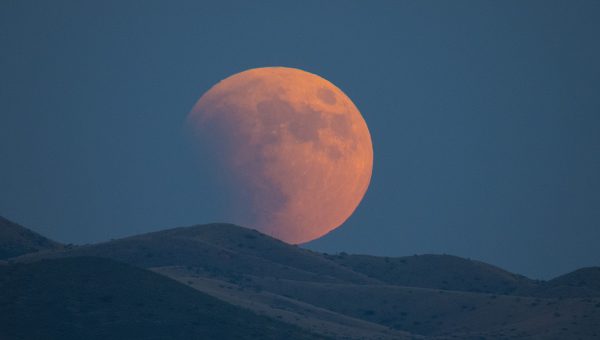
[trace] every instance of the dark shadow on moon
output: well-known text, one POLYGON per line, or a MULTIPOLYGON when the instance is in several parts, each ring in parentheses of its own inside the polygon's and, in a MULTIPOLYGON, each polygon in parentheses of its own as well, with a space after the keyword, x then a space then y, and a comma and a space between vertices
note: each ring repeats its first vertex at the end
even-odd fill
MULTIPOLYGON (((266 176, 266 171, 269 163, 275 161, 274 155, 270 155, 264 151, 267 142, 276 144, 280 137, 278 133, 271 135, 264 135, 261 143, 252 145, 247 142, 251 139, 251 129, 244 125, 236 124, 232 121, 231 113, 240 110, 236 105, 227 105, 225 101, 210 107, 211 115, 206 115, 207 119, 202 121, 202 128, 193 131, 195 137, 202 142, 197 145, 203 146, 201 151, 205 164, 210 164, 219 170, 212 179, 214 185, 218 187, 230 206, 229 212, 233 222, 249 222, 257 225, 264 222, 259 220, 271 211, 283 210, 289 199, 279 186, 266 176), (240 150, 245 150, 241 155, 240 150)), ((261 123, 272 128, 280 123, 278 120, 265 120, 261 123)))
MULTIPOLYGON (((294 139, 300 143, 305 143, 312 142, 312 146, 317 150, 321 151, 328 155, 332 160, 338 160, 344 155, 336 145, 324 145, 319 135, 319 131, 325 129, 331 129, 343 142, 348 142, 354 150, 356 146, 356 141, 352 129, 352 123, 347 115, 343 114, 329 114, 315 110, 308 105, 304 105, 301 109, 297 110, 288 102, 275 96, 273 99, 262 101, 256 105, 256 109, 260 125, 264 131, 260 134, 261 144, 275 144, 280 142, 283 135, 287 130, 294 139)), ((332 91, 328 90, 333 95, 332 91)))
POLYGON ((321 113, 306 107, 305 109, 297 113, 296 117, 290 122, 289 129, 290 133, 298 140, 301 142, 313 142, 315 146, 320 144, 319 130, 320 130, 326 127, 326 122, 323 118, 321 113))
MULTIPOLYGON (((272 146, 285 143, 284 136, 291 136, 297 143, 309 143, 314 150, 325 155, 333 162, 344 158, 343 146, 347 144, 350 149, 356 149, 357 140, 352 128, 352 121, 347 113, 336 113, 316 110, 308 104, 295 107, 283 97, 276 95, 255 105, 256 119, 247 119, 245 124, 237 124, 232 120, 242 109, 235 104, 227 105, 228 101, 219 96, 209 104, 211 113, 203 123, 202 133, 205 146, 210 144, 214 156, 221 164, 220 168, 230 181, 223 183, 223 188, 231 198, 233 218, 259 225, 267 223, 274 213, 284 211, 291 198, 283 191, 283 187, 271 178, 268 171, 273 163, 278 161, 277 153, 270 152, 272 146), (326 140, 320 136, 320 131, 329 131, 340 141, 326 140)), ((322 88, 317 91, 318 98, 327 104, 332 105, 336 103, 335 93, 328 89, 322 88)), ((242 86, 234 90, 233 95, 248 95, 249 88, 257 83, 252 81, 250 86, 242 86)))
POLYGON ((337 102, 336 101, 335 93, 331 90, 327 88, 323 87, 324 88, 320 88, 317 92, 317 97, 326 104, 333 105, 337 102))
POLYGON ((286 129, 298 141, 303 143, 310 142, 319 143, 319 130, 326 127, 326 123, 320 112, 307 108, 297 111, 288 102, 276 97, 275 98, 258 103, 256 108, 259 118, 266 133, 264 134, 268 138, 263 142, 270 143, 279 142, 286 129))
POLYGON ((339 138, 345 140, 351 140, 354 145, 355 143, 355 136, 352 130, 352 123, 348 117, 344 114, 332 115, 330 127, 339 138))
POLYGON ((339 148, 340 147, 334 146, 330 146, 326 148, 326 152, 329 158, 332 160, 336 161, 342 158, 342 153, 339 148))

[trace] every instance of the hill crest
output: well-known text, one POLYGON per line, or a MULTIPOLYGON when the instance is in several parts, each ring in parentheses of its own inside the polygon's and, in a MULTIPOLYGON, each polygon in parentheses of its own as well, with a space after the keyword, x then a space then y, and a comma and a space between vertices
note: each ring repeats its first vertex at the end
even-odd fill
POLYGON ((1 216, 0 217, 0 260, 4 260, 19 256, 26 254, 35 253, 42 251, 50 251, 60 249, 62 246, 58 243, 28 229, 1 216))

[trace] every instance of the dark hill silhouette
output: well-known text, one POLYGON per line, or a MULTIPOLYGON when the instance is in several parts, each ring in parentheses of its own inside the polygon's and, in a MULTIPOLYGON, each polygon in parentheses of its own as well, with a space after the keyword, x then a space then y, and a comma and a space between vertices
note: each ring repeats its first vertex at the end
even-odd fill
POLYGON ((310 332, 337 338, 362 339, 391 339, 424 337, 469 339, 488 338, 592 338, 600 332, 600 296, 595 289, 595 270, 588 269, 546 282, 532 280, 481 262, 445 255, 425 255, 395 258, 345 254, 331 255, 318 253, 287 244, 253 230, 228 224, 210 224, 161 231, 102 243, 22 256, 12 261, 29 262, 49 257, 94 256, 105 257, 148 269, 174 279, 197 290, 232 304, 281 321, 298 326, 310 332))
POLYGON ((423 288, 386 285, 355 285, 351 284, 298 282, 286 280, 273 280, 263 282, 264 289, 277 294, 284 294, 291 298, 342 314, 416 334, 439 337, 472 338, 494 338, 505 339, 514 337, 564 339, 572 338, 576 333, 581 338, 591 338, 600 331, 600 298, 573 299, 543 298, 465 292, 423 288))
POLYGON ((394 258, 363 255, 343 255, 326 256, 335 262, 383 282, 394 285, 450 290, 504 294, 508 294, 518 291, 528 290, 535 286, 534 282, 526 277, 510 273, 497 267, 481 262, 448 255, 418 255, 394 258))
POLYGON ((551 286, 563 286, 580 287, 587 288, 593 290, 600 291, 600 267, 588 267, 579 269, 567 274, 558 277, 548 282, 551 286))
POLYGON ((264 317, 259 316, 192 289, 160 275, 107 259, 84 257, 62 258, 31 263, 0 266, 0 338, 5 339, 266 339, 308 339, 317 337, 296 327, 264 317))
POLYGON ((146 268, 177 266, 187 266, 206 276, 223 277, 236 281, 243 276, 273 277, 301 281, 364 284, 368 283, 485 293, 546 297, 573 297, 588 296, 591 288, 572 285, 567 289, 558 281, 554 283, 535 281, 482 262, 449 255, 416 255, 396 258, 345 254, 331 255, 317 253, 288 244, 254 230, 230 224, 214 224, 175 228, 76 248, 61 254, 66 255, 107 257, 146 268))
POLYGON ((600 297, 600 267, 590 267, 579 269, 543 283, 538 291, 538 295, 543 296, 568 297, 600 297))
POLYGON ((189 227, 183 227, 145 234, 93 245, 78 247, 66 253, 73 255, 99 256, 107 257, 146 268, 169 266, 189 266, 204 272, 208 275, 235 277, 242 275, 271 276, 297 280, 364 283, 375 282, 364 275, 338 265, 319 254, 283 242, 253 230, 229 224, 209 224, 189 227))
POLYGON ((61 247, 60 244, 38 234, 11 221, 0 216, 0 260, 3 260, 22 255, 42 251, 55 250, 61 247))

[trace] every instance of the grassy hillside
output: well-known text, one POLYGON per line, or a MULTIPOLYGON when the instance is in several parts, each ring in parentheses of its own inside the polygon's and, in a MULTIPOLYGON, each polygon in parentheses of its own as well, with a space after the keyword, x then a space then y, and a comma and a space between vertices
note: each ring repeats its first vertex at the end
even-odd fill
POLYGON ((234 280, 242 275, 270 276, 298 280, 312 281, 365 283, 374 281, 364 275, 338 265, 319 254, 287 244, 253 230, 229 224, 209 224, 196 226, 171 229, 73 249, 67 254, 107 257, 146 268, 177 265, 191 267, 208 275, 230 278, 234 280))
POLYGON ((383 282, 394 285, 474 292, 481 292, 501 294, 509 294, 519 290, 530 289, 536 284, 525 277, 516 275, 491 265, 476 261, 448 255, 419 255, 393 258, 362 255, 343 255, 332 255, 326 256, 335 262, 383 282))
POLYGON ((577 287, 589 289, 598 292, 598 295, 600 295, 600 267, 589 267, 585 268, 582 268, 567 274, 558 277, 548 282, 548 284, 555 287, 560 286, 577 287))
POLYGON ((5 339, 285 339, 307 339, 316 337, 293 326, 257 315, 199 292, 158 274, 106 259, 81 257, 47 260, 32 263, 0 266, 0 338, 5 339))
POLYGON ((212 224, 178 228, 50 253, 29 254, 16 259, 23 262, 34 261, 49 257, 95 256, 113 259, 151 270, 176 280, 196 290, 250 311, 299 327, 312 334, 350 339, 457 338, 463 339, 496 338, 593 338, 600 335, 600 298, 597 268, 586 268, 547 282, 535 281, 481 262, 447 255, 425 255, 395 258, 343 254, 335 255, 321 254, 290 245, 252 230, 228 224, 212 224))
POLYGON ((600 298, 570 299, 541 298, 464 292, 422 288, 385 285, 364 285, 296 282, 281 280, 262 280, 259 284, 266 290, 276 293, 342 314, 417 334, 429 336, 485 337, 502 338, 543 336, 553 338, 567 338, 574 335, 585 338, 600 334, 600 298))
MULTIPOLYGON (((153 270, 166 276, 171 277, 198 290, 228 302, 254 311, 259 314, 296 325, 313 332, 340 339, 419 339, 416 335, 405 332, 400 329, 393 329, 381 324, 365 320, 360 317, 356 317, 332 311, 290 296, 285 290, 281 293, 276 293, 269 285, 265 285, 260 278, 248 276, 238 282, 200 275, 183 267, 160 267, 153 270)), ((311 283, 304 281, 290 281, 294 283, 307 284, 311 283)), ((277 277, 270 279, 278 281, 277 277)))
POLYGON ((60 244, 57 243, 17 224, 10 221, 0 216, 0 260, 2 260, 18 256, 25 254, 48 250, 52 250, 60 248, 60 244))

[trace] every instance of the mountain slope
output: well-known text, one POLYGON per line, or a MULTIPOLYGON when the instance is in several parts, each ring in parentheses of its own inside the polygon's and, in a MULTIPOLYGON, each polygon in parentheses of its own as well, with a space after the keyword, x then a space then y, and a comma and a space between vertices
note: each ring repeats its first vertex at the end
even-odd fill
POLYGON ((600 267, 589 267, 585 268, 582 268, 555 278, 547 282, 542 283, 536 293, 541 296, 568 297, 600 297, 600 267))
POLYGON ((145 268, 168 266, 188 266, 209 275, 235 279, 243 275, 267 276, 308 281, 366 283, 376 281, 350 269, 344 268, 316 253, 290 245, 253 230, 229 224, 209 224, 189 227, 183 227, 145 234, 88 246, 78 247, 64 254, 67 255, 107 257, 145 268))
POLYGON ((0 338, 5 339, 196 339, 204 338, 213 339, 305 339, 317 337, 294 326, 259 316, 189 288, 161 275, 106 259, 82 257, 47 260, 32 263, 0 266, 0 338))
POLYGON ((576 333, 581 339, 600 334, 600 298, 573 299, 541 298, 464 292, 435 289, 372 284, 368 285, 298 282, 286 280, 274 280, 266 279, 257 283, 265 290, 279 294, 348 316, 384 325, 415 334, 427 336, 444 336, 460 338, 479 338, 540 337, 562 339, 573 337, 576 333))
POLYGON ((529 290, 536 285, 533 281, 522 276, 516 275, 485 263, 449 255, 419 255, 393 258, 362 255, 326 255, 330 260, 375 279, 392 285, 472 292, 479 292, 501 294, 508 294, 518 291, 529 290))
POLYGON ((551 286, 561 286, 582 287, 598 291, 600 292, 600 267, 589 267, 585 268, 582 268, 558 277, 548 282, 551 286))
MULTIPOLYGON (((237 282, 211 277, 205 277, 183 267, 161 267, 152 269, 157 272, 177 280, 205 293, 241 307, 249 309, 263 315, 299 326, 311 332, 333 337, 337 339, 418 339, 419 337, 397 329, 391 329, 383 325, 325 309, 292 297, 284 290, 279 293, 274 293, 260 278, 248 276, 237 282)), ((288 281, 303 284, 310 284, 306 281, 288 281)), ((270 280, 279 281, 277 277, 270 280)))
POLYGON ((585 338, 600 334, 600 297, 593 288, 596 283, 596 273, 592 268, 547 282, 534 281, 481 262, 445 255, 425 255, 396 258, 341 254, 337 255, 321 254, 287 244, 252 230, 228 224, 211 224, 167 230, 54 252, 28 254, 13 260, 27 262, 49 257, 94 256, 110 258, 154 271, 211 296, 262 315, 300 327, 306 331, 336 338, 358 339, 451 338, 471 339, 520 337, 525 338, 585 338))
POLYGON ((48 250, 55 250, 61 247, 59 244, 34 232, 4 218, 0 216, 0 260, 2 260, 18 256, 25 254, 48 250))

